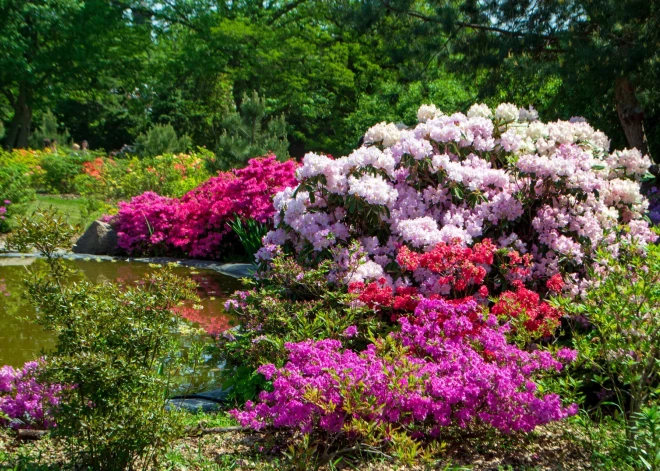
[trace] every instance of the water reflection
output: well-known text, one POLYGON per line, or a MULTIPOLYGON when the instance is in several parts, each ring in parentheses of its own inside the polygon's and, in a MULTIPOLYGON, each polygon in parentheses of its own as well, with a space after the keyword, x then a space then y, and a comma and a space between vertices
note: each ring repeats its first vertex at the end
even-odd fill
MULTIPOLYGON (((54 346, 52 335, 33 322, 36 314, 34 309, 25 298, 23 281, 27 275, 26 266, 33 264, 43 264, 43 260, 0 258, 0 366, 6 364, 17 367, 40 356, 54 346)), ((177 308, 177 313, 188 320, 190 328, 183 327, 180 334, 185 347, 182 355, 192 353, 191 348, 202 337, 191 327, 198 327, 211 334, 217 334, 232 326, 232 321, 225 313, 223 305, 231 293, 240 288, 240 282, 233 278, 208 270, 196 270, 185 267, 177 267, 173 270, 179 275, 191 278, 199 285, 198 292, 202 302, 198 303, 200 310, 188 305, 177 308)), ((79 271, 74 281, 86 280, 93 283, 100 283, 106 281, 118 281, 124 283, 140 283, 154 268, 145 263, 120 261, 113 262, 89 260, 70 260, 66 262, 79 271)), ((177 379, 177 392, 188 392, 188 387, 193 390, 199 390, 215 386, 215 379, 222 364, 218 350, 208 349, 202 354, 203 362, 193 374, 189 370, 186 377, 177 379)))

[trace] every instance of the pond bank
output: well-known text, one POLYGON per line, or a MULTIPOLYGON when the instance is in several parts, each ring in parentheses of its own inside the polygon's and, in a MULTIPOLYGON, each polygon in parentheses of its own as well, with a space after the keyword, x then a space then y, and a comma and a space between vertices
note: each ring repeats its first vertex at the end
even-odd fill
MULTIPOLYGON (((83 260, 120 261, 159 264, 175 263, 181 266, 199 269, 213 270, 221 274, 237 278, 251 277, 256 267, 252 264, 240 263, 222 263, 208 260, 190 259, 184 259, 168 257, 137 257, 98 255, 78 254, 70 252, 61 252, 58 255, 67 260, 83 260)), ((38 253, 0 253, 0 266, 29 265, 33 260, 43 257, 38 253)))

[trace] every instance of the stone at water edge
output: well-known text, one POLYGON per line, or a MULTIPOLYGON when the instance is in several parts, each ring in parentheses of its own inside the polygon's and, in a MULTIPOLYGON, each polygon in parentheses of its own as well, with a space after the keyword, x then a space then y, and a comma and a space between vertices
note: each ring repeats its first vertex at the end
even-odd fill
POLYGON ((72 249, 73 253, 99 255, 114 255, 119 254, 120 250, 117 244, 117 235, 115 231, 109 224, 97 220, 92 223, 78 240, 72 249))

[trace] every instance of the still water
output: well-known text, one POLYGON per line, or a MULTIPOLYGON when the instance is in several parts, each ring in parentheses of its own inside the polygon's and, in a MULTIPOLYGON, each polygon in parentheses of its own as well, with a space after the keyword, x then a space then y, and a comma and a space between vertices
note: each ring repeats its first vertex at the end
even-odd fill
MULTIPOLYGON (((0 258, 0 366, 5 365, 19 367, 27 361, 34 360, 54 346, 52 335, 33 322, 35 310, 25 298, 23 281, 26 276, 28 266, 45 262, 31 258, 0 258)), ((199 327, 209 334, 217 334, 231 327, 233 323, 224 310, 224 301, 242 284, 237 279, 209 270, 199 270, 186 267, 177 267, 173 270, 179 275, 191 278, 199 285, 198 292, 201 299, 201 310, 186 306, 178 307, 178 312, 190 326, 199 327)), ((118 281, 124 283, 138 283, 149 273, 156 269, 145 263, 121 261, 100 261, 90 260, 68 260, 67 263, 78 271, 77 279, 98 283, 105 281, 118 281)), ((196 391, 217 386, 214 382, 221 366, 222 361, 217 351, 205 355, 203 364, 189 377, 181 378, 179 391, 191 389, 196 391)), ((185 344, 188 338, 183 338, 185 344)))

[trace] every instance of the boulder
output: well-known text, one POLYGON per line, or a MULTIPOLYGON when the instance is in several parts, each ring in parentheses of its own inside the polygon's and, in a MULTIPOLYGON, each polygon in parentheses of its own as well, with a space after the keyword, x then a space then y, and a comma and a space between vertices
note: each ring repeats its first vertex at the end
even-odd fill
POLYGON ((73 253, 99 255, 116 255, 120 251, 117 244, 117 235, 115 231, 109 224, 97 220, 92 223, 78 240, 72 249, 73 253))
POLYGON ((257 268, 254 264, 236 263, 229 263, 221 265, 217 271, 223 274, 237 278, 249 278, 253 276, 257 268))

